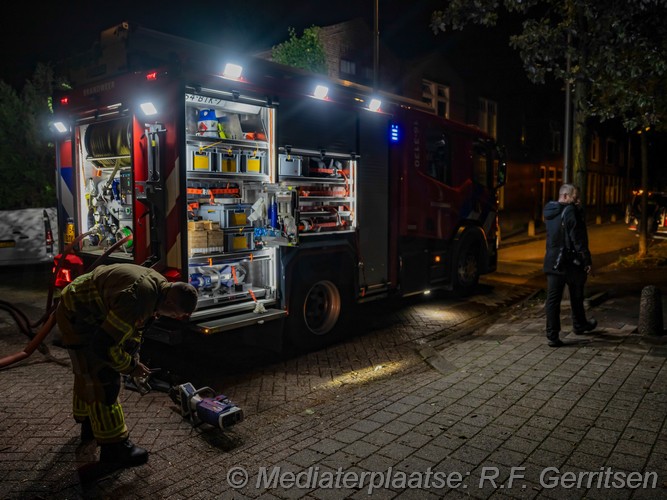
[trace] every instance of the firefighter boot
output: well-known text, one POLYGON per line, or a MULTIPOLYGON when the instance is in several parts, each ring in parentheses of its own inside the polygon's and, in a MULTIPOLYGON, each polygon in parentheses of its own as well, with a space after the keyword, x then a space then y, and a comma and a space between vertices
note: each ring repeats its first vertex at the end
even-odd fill
POLYGON ((120 467, 131 467, 144 464, 148 461, 148 451, 135 445, 128 439, 124 441, 116 443, 107 443, 101 445, 100 463, 111 464, 120 467))

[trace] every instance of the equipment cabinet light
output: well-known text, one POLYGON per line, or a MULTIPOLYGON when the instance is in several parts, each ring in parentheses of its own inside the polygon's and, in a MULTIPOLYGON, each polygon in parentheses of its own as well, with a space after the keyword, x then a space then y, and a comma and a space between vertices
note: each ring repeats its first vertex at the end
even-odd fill
POLYGON ((140 107, 142 111, 143 111, 145 115, 150 116, 157 114, 158 112, 155 106, 152 102, 145 102, 140 104, 140 107))
POLYGON ((321 99, 325 99, 327 96, 329 88, 323 85, 317 85, 314 90, 313 95, 316 98, 321 99))
POLYGON ((369 110, 374 112, 379 110, 381 105, 381 100, 374 98, 372 98, 368 106, 369 110))
POLYGON ((242 66, 236 64, 230 63, 226 63, 223 73, 223 77, 226 78, 238 80, 241 76, 243 70, 242 66))
POLYGON ((68 131, 68 127, 62 121, 52 122, 52 126, 57 132, 61 133, 64 133, 68 131))

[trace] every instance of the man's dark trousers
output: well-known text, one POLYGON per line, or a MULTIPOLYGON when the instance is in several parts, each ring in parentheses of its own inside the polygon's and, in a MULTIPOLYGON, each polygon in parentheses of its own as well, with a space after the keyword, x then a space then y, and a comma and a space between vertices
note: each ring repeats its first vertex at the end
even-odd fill
POLYGON ((546 334, 548 339, 553 340, 558 339, 561 328, 560 319, 560 304, 562 300, 565 285, 568 286, 572 316, 573 330, 583 330, 587 324, 586 315, 584 305, 584 288, 587 278, 587 273, 582 269, 568 269, 565 274, 547 274, 547 296, 545 305, 546 319, 546 334))

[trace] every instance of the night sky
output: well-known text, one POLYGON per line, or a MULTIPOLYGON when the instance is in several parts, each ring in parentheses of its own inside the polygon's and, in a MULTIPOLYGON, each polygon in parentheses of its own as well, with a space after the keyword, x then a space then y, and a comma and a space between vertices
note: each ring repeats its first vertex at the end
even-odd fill
MULTIPOLYGON (((251 53, 268 49, 288 38, 288 27, 294 27, 299 35, 309 26, 325 26, 362 16, 373 27, 375 0, 340 0, 329 2, 325 0, 234 0, 184 2, 144 0, 89 1, 73 0, 62 2, 51 2, 38 6, 33 2, 21 2, 15 14, 2 17, 3 58, 1 79, 19 89, 31 75, 37 62, 55 62, 89 49, 98 38, 100 32, 125 20, 150 29, 219 46, 233 46, 236 51, 251 53)), ((400 55, 423 51, 435 44, 446 43, 446 35, 435 36, 428 26, 430 14, 440 3, 436 0, 379 0, 380 35, 383 42, 400 55)))

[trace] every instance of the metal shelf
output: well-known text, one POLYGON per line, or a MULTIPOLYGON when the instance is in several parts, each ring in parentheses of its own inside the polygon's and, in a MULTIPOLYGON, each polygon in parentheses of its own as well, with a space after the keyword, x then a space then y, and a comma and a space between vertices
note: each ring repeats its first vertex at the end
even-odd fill
POLYGON ((248 260, 256 261, 263 260, 267 260, 271 257, 266 249, 255 249, 253 250, 241 250, 234 252, 223 252, 211 254, 196 254, 189 258, 188 261, 190 265, 198 265, 205 266, 209 265, 209 259, 213 259, 210 265, 218 265, 233 264, 241 261, 248 260))
MULTIPOLYGON (((103 161, 119 159, 130 159, 131 155, 108 156, 100 157, 93 157, 89 155, 87 157, 86 155, 86 160, 91 161, 103 161)), ((131 167, 129 166, 122 166, 124 167, 119 167, 126 169, 131 167)))
POLYGON ((351 185, 352 181, 341 178, 312 177, 300 176, 292 176, 280 175, 280 181, 291 181, 298 185, 326 184, 329 185, 351 185))
POLYGON ((353 199, 352 197, 340 197, 330 196, 332 197, 324 196, 307 196, 303 197, 299 196, 299 205, 306 205, 310 202, 319 203, 325 202, 326 203, 351 203, 353 199))
POLYGON ((187 135, 186 138, 187 144, 194 145, 205 145, 211 148, 215 147, 224 148, 230 146, 239 148, 268 150, 269 147, 268 142, 264 141, 248 140, 228 139, 208 137, 193 135, 187 135))
POLYGON ((268 174, 265 174, 253 172, 200 172, 189 170, 186 171, 187 179, 192 180, 214 181, 222 178, 227 179, 233 179, 239 181, 250 180, 265 181, 269 179, 268 174))

